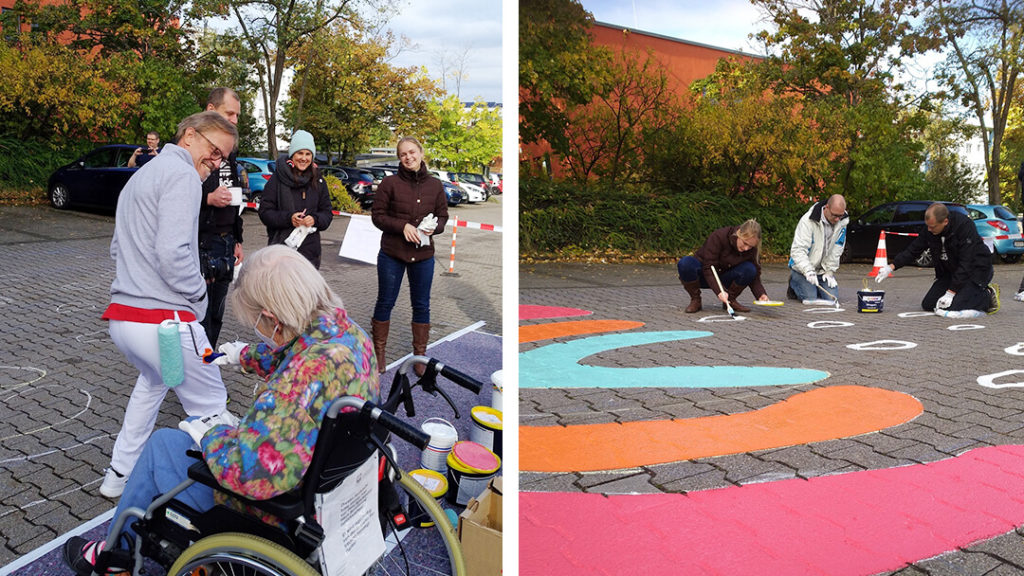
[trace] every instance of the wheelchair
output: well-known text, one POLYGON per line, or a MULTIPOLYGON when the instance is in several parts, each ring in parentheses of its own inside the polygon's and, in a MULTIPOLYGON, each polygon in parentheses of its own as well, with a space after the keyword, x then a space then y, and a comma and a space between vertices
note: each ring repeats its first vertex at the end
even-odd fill
MULTIPOLYGON (((400 507, 396 483, 429 515, 444 539, 453 576, 467 574, 455 529, 438 503, 420 484, 399 467, 388 443, 392 434, 423 450, 429 442, 429 435, 393 414, 402 405, 411 417, 415 412, 411 391, 417 385, 432 393, 439 392, 454 409, 454 403, 435 385, 438 373, 478 394, 482 383, 426 356, 413 356, 403 364, 394 380, 386 402, 379 406, 355 397, 344 397, 333 400, 321 425, 310 466, 296 490, 265 500, 250 500, 220 486, 197 451, 197 462, 188 468, 188 478, 168 492, 158 497, 145 509, 129 508, 116 518, 105 548, 113 551, 129 517, 136 517, 132 575, 140 575, 145 557, 167 569, 168 576, 321 576, 318 551, 326 536, 316 517, 316 495, 328 493, 369 459, 378 458, 378 493, 381 531, 385 534, 403 528, 394 520, 407 521, 400 507), (202 513, 173 498, 196 481, 280 521, 274 526, 254 515, 220 504, 202 513), (424 376, 413 386, 408 374, 415 363, 427 366, 424 376), (341 411, 348 406, 355 411, 341 411)), ((111 556, 104 550, 97 559, 94 575, 104 574, 111 556)))

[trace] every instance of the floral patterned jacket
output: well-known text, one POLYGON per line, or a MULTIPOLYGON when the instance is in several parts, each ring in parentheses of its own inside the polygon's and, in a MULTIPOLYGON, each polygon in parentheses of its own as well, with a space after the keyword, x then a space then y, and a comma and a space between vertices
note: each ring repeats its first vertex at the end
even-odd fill
POLYGON ((379 401, 380 387, 372 342, 364 331, 339 308, 334 314, 319 317, 315 326, 290 343, 273 350, 264 343, 247 346, 239 360, 245 372, 255 372, 266 379, 266 386, 256 397, 252 407, 241 420, 237 428, 225 425, 214 427, 204 435, 201 445, 208 466, 221 485, 254 500, 268 499, 286 492, 297 486, 310 465, 320 425, 332 400, 343 395, 355 396, 375 402, 379 401))

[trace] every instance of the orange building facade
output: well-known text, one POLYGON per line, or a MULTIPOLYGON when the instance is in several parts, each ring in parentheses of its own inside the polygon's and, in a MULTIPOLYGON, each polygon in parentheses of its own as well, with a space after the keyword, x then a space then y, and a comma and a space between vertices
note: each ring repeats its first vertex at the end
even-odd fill
MULTIPOLYGON (((660 35, 606 23, 596 22, 590 31, 594 44, 608 48, 615 52, 636 53, 638 58, 645 58, 649 52, 665 71, 669 85, 669 91, 678 94, 686 94, 691 83, 713 73, 720 59, 734 59, 740 61, 762 58, 755 55, 660 35)), ((522 144, 520 160, 558 177, 562 175, 562 171, 546 144, 522 144)))

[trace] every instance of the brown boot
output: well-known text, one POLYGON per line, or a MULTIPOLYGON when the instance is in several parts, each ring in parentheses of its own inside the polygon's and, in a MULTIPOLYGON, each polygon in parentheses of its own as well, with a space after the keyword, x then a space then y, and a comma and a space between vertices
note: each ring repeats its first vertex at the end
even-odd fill
MULTIPOLYGON (((727 292, 729 299, 729 304, 735 312, 750 312, 750 308, 739 304, 736 299, 741 292, 746 289, 746 286, 738 285, 734 281, 727 290, 727 292)), ((723 303, 723 309, 727 308, 723 303)))
POLYGON ((684 288, 689 295, 691 299, 689 304, 684 311, 687 313, 694 313, 700 311, 702 307, 700 281, 691 281, 687 282, 683 281, 682 284, 684 288))
POLYGON ((378 366, 378 372, 383 374, 386 370, 386 362, 385 358, 386 346, 389 333, 389 329, 390 321, 379 321, 373 318, 371 321, 371 331, 373 344, 378 366))
MULTIPOLYGON (((430 323, 414 323, 412 325, 412 346, 414 355, 424 355, 429 341, 430 323)), ((414 371, 418 376, 422 376, 425 370, 425 366, 418 364, 414 366, 414 371)))

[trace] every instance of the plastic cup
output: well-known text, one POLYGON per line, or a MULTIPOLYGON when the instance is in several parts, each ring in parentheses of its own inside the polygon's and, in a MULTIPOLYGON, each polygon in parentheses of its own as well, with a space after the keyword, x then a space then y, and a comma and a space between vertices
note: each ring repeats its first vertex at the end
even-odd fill
POLYGON ((446 420, 439 418, 429 418, 422 423, 421 429, 431 437, 428 446, 422 451, 421 460, 422 467, 427 469, 445 473, 447 469, 446 460, 452 448, 458 440, 458 433, 454 426, 446 420))
POLYGON ((229 187, 228 190, 231 194, 231 198, 230 205, 237 206, 242 205, 242 188, 238 187, 229 187))

